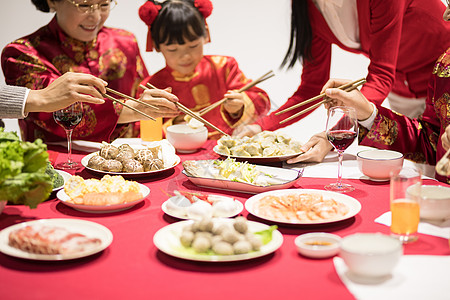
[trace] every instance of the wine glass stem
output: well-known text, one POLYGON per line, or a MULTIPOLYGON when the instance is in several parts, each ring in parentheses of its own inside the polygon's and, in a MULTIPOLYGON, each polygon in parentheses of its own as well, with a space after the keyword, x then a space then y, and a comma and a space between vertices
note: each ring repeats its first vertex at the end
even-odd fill
POLYGON ((68 158, 67 160, 68 164, 74 163, 73 162, 71 158, 72 150, 72 134, 73 130, 72 129, 70 130, 66 130, 68 145, 67 144, 68 150, 68 158))
POLYGON ((338 172, 337 183, 336 183, 338 187, 342 187, 342 169, 343 155, 344 151, 337 151, 338 153, 338 161, 339 159, 338 168, 338 172))

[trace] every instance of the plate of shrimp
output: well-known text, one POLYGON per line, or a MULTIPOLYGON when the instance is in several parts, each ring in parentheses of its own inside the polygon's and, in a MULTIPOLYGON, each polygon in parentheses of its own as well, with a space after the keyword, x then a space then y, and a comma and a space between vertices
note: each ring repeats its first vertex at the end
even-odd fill
POLYGON ((249 198, 245 203, 246 210, 253 215, 262 219, 279 223, 304 225, 311 224, 323 224, 346 220, 358 214, 361 209, 361 205, 359 201, 352 197, 344 194, 328 191, 311 189, 285 189, 265 192, 255 195, 249 198))

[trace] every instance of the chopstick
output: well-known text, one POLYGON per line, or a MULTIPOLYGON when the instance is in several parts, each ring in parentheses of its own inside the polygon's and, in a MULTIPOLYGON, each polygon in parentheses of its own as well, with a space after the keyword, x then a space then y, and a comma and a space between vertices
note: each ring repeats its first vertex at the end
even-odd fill
POLYGON ((159 109, 158 107, 144 102, 122 93, 114 90, 110 88, 106 87, 106 90, 111 93, 115 94, 119 96, 136 102, 154 109, 159 109))
MULTIPOLYGON (((179 102, 175 102, 175 106, 176 104, 180 110, 181 111, 209 127, 219 132, 224 135, 228 136, 228 134, 223 131, 212 124, 208 121, 198 115, 189 109, 179 102)), ((149 88, 153 89, 157 89, 156 87, 149 83, 146 83, 147 87, 144 87, 145 89, 149 88)))
POLYGON ((449 172, 450 163, 450 159, 448 157, 450 154, 450 147, 443 156, 437 163, 435 168, 437 173, 442 176, 448 176, 449 172))
MULTIPOLYGON (((294 109, 312 102, 322 98, 326 96, 326 94, 324 93, 319 94, 319 95, 292 106, 276 113, 274 114, 277 115, 278 115, 289 111, 294 109)), ((359 79, 340 86, 337 88, 346 90, 345 89, 356 84, 358 86, 366 82, 366 80, 365 78, 361 78, 359 79)))
MULTIPOLYGON (((270 70, 270 71, 264 74, 260 77, 255 80, 250 82, 237 91, 239 93, 243 92, 264 81, 276 75, 274 73, 273 75, 273 70, 270 70)), ((199 111, 198 114, 201 116, 207 113, 215 108, 219 106, 229 98, 224 98, 199 111)))
POLYGON ((156 119, 146 114, 131 106, 111 96, 106 94, 102 94, 102 96, 109 99, 110 100, 120 104, 142 115, 146 117, 155 121, 156 121, 156 119))
MULTIPOLYGON (((299 112, 279 122, 279 124, 282 124, 291 120, 309 111, 314 109, 327 102, 331 100, 327 98, 323 100, 299 112)), ((366 82, 366 79, 365 81, 364 77, 362 81, 358 80, 339 87, 339 88, 345 90, 343 91, 349 92, 355 89, 366 82), (356 82, 356 84, 352 83, 356 82)), ((324 96, 321 97, 325 97, 325 93, 323 93, 324 96)), ((301 106, 302 105, 297 105, 297 107, 301 106)), ((316 100, 320 98, 315 99, 316 100)), ((318 96, 314 97, 315 98, 318 96)))

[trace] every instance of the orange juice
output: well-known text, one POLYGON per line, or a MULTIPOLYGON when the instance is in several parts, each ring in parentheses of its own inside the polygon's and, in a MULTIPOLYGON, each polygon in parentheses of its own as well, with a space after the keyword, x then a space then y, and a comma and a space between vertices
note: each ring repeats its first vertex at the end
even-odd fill
POLYGON ((150 120, 141 120, 140 123, 140 131, 141 139, 144 141, 157 141, 162 140, 162 118, 157 118, 156 121, 150 120))
POLYGON ((392 215, 391 232, 395 234, 404 235, 413 234, 417 232, 418 226, 420 219, 420 207, 418 203, 407 199, 399 199, 392 201, 390 207, 392 215))

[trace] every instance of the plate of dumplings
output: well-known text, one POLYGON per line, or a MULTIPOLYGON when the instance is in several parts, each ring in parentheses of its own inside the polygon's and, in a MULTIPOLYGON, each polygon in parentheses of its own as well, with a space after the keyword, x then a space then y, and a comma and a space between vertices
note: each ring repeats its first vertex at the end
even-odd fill
POLYGON ((128 144, 114 145, 103 142, 99 151, 88 154, 81 160, 81 164, 88 170, 101 175, 107 174, 112 175, 120 175, 128 178, 146 176, 160 173, 173 168, 180 163, 180 157, 175 154, 175 150, 172 145, 165 140, 148 145, 135 145, 131 146, 128 144))
POLYGON ((215 153, 223 157, 229 157, 234 158, 239 161, 247 161, 251 163, 260 163, 281 162, 297 156, 303 153, 300 149, 302 145, 302 143, 292 138, 288 135, 283 133, 267 131, 263 131, 251 137, 246 137, 240 138, 229 136, 223 136, 217 141, 217 145, 212 149, 215 153))

